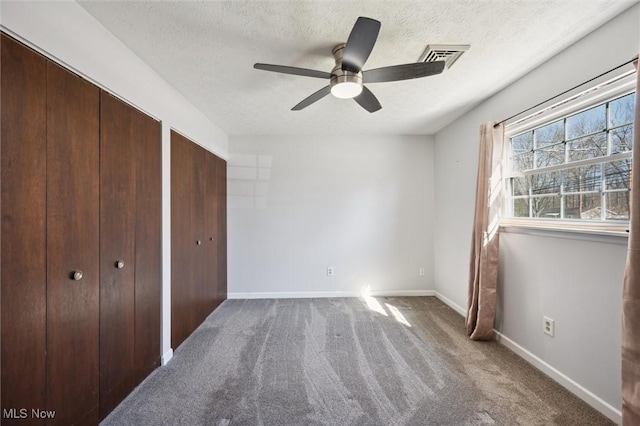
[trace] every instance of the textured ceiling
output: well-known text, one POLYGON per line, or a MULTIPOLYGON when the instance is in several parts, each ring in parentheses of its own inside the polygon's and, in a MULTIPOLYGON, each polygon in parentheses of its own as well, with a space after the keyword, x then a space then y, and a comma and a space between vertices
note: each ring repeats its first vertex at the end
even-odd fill
POLYGON ((432 134, 490 95, 535 67, 630 6, 631 1, 422 1, 418 2, 400 1, 143 1, 100 1, 80 2, 83 7, 229 135, 312 134, 432 134), (289 111, 297 103, 326 84, 320 79, 278 74, 252 69, 254 62, 288 65, 330 72, 333 66, 331 47, 346 40, 358 16, 366 16, 382 22, 378 41, 364 69, 418 61, 427 44, 470 44, 471 48, 448 70, 441 75, 414 80, 368 85, 384 107, 371 115, 353 101, 327 97, 301 111, 289 111))

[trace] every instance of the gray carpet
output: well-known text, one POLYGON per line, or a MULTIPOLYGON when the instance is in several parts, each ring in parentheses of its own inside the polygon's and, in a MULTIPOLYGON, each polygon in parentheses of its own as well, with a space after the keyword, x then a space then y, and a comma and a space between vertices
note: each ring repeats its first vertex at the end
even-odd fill
POLYGON ((471 342, 464 334, 464 319, 434 297, 388 297, 365 300, 353 298, 327 299, 227 300, 178 349, 170 362, 157 370, 103 421, 102 425, 367 425, 475 425, 486 424, 509 425, 609 425, 610 421, 498 343, 471 342))

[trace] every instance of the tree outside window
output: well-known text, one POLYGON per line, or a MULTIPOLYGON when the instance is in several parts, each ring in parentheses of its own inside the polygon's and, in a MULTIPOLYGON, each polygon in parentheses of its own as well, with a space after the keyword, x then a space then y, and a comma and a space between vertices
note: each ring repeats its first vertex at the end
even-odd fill
POLYGON ((514 136, 510 138, 510 155, 512 176, 509 180, 512 217, 528 218, 600 220, 628 220, 631 183, 631 156, 635 95, 631 93, 514 136))

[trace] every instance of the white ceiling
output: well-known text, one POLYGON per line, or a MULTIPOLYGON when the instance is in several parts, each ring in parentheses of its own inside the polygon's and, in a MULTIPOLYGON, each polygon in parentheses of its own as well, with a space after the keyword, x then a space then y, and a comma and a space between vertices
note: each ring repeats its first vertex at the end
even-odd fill
POLYGON ((137 1, 81 1, 83 7, 229 135, 312 134, 433 134, 479 102, 507 85, 630 6, 634 1, 473 1, 225 1, 137 1), (441 75, 400 82, 372 84, 368 86, 381 102, 383 109, 371 115, 353 101, 327 97, 301 111, 289 111, 298 102, 328 83, 319 79, 272 73, 253 69, 255 61, 330 71, 334 64, 330 48, 346 40, 358 16, 374 18, 382 22, 378 41, 364 69, 418 61, 427 44, 471 44, 471 49, 441 75))

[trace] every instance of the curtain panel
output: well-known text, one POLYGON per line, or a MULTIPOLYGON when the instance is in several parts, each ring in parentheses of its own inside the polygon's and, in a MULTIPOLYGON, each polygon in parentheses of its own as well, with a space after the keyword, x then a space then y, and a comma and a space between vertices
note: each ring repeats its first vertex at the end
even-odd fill
POLYGON ((480 139, 476 199, 472 237, 468 294, 468 306, 466 322, 467 334, 472 340, 491 340, 493 336, 493 328, 496 311, 496 295, 498 275, 499 245, 499 218, 502 195, 502 152, 504 133, 504 125, 500 124, 494 128, 494 122, 489 122, 482 125, 480 131, 480 139))
MULTIPOLYGON (((622 417, 624 426, 640 425, 640 185, 640 90, 640 78, 636 87, 634 126, 633 135, 632 186, 630 212, 630 230, 628 252, 625 272, 623 294, 622 345, 622 417)), ((635 62, 636 70, 638 70, 638 61, 635 62)))

